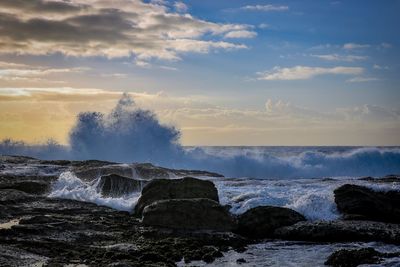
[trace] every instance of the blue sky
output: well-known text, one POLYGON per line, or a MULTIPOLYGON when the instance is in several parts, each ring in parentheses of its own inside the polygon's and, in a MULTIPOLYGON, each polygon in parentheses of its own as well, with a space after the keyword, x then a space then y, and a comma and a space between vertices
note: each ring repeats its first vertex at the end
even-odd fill
POLYGON ((142 107, 154 110, 163 122, 177 125, 183 131, 183 144, 230 144, 273 145, 330 144, 397 145, 400 141, 397 136, 400 128, 399 47, 400 1, 235 1, 161 1, 117 0, 113 1, 91 0, 54 1, 56 8, 49 6, 49 1, 37 0, 30 2, 5 0, 0 6, 3 17, 0 21, 0 65, 0 98, 3 114, 0 137, 13 137, 31 141, 40 141, 52 136, 63 143, 76 114, 89 108, 101 111, 109 110, 122 92, 130 92, 142 107), (35 134, 33 139, 23 133, 31 123, 25 112, 28 107, 36 111, 36 120, 46 128, 53 129, 57 122, 58 131, 50 130, 35 134), (60 111, 60 117, 56 119, 41 111, 43 104, 60 111), (91 103, 82 105, 82 99, 91 103), (248 139, 250 132, 255 138, 248 139))

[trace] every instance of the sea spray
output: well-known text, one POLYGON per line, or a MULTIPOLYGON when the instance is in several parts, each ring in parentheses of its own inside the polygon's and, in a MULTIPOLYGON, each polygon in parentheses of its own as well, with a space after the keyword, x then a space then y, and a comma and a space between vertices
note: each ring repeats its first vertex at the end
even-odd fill
POLYGON ((94 203, 98 205, 107 206, 117 210, 126 211, 131 212, 136 204, 138 199, 140 195, 140 192, 134 192, 121 197, 106 197, 102 196, 98 189, 99 178, 90 183, 86 183, 80 179, 71 172, 67 171, 62 173, 59 177, 57 181, 53 184, 51 193, 47 196, 53 198, 60 198, 76 200, 86 202, 94 203))

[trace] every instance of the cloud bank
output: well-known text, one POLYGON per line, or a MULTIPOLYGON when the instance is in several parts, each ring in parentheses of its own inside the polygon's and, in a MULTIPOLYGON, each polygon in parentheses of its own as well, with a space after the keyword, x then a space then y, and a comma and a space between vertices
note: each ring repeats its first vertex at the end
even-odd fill
POLYGON ((151 59, 172 60, 179 60, 184 53, 192 52, 197 53, 206 53, 214 49, 223 50, 243 49, 248 47, 242 44, 223 41, 224 36, 233 34, 237 38, 241 38, 237 33, 246 38, 255 36, 249 25, 239 24, 216 23, 198 19, 186 13, 187 7, 181 2, 175 2, 176 12, 171 11, 162 1, 146 3, 139 0, 118 0, 114 1, 96 0, 73 0, 69 1, 43 0, 24 1, 20 0, 5 0, 0 2, 0 54, 11 54, 44 55, 60 53, 67 56, 87 57, 92 56, 102 56, 110 58, 133 56, 142 61, 151 59))

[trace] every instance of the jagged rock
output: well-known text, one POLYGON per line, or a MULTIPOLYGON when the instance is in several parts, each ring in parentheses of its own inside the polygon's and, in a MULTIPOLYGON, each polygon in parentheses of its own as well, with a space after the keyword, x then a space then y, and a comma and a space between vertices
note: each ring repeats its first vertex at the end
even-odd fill
POLYGON ((238 226, 237 233, 241 234, 241 235, 253 238, 264 238, 269 237, 273 234, 274 230, 280 227, 292 225, 300 221, 304 221, 306 220, 303 215, 293 210, 286 208, 281 207, 265 206, 253 208, 238 216, 238 226))
POLYGON ((197 199, 177 199, 161 200, 145 207, 143 214, 142 222, 146 225, 186 230, 205 230, 226 231, 230 231, 235 228, 235 222, 231 215, 217 202, 210 199, 195 198, 197 199))
POLYGON ((381 253, 372 248, 362 248, 360 249, 356 249, 352 250, 342 249, 335 252, 330 255, 325 263, 327 265, 337 267, 356 267, 362 264, 376 264, 380 262, 381 253))
POLYGON ((362 186, 347 184, 334 190, 336 204, 339 211, 346 215, 361 215, 364 219, 369 220, 388 222, 400 223, 400 192, 395 191, 379 192, 373 190, 362 186))
POLYGON ((146 181, 129 178, 114 174, 106 175, 101 177, 98 186, 98 188, 103 196, 120 197, 124 195, 129 194, 135 192, 141 191, 146 182, 146 181))
POLYGON ((400 225, 380 222, 366 221, 320 221, 312 222, 306 221, 308 222, 300 222, 293 225, 279 228, 274 232, 274 236, 281 239, 290 240, 324 242, 341 242, 364 241, 379 241, 389 243, 400 244, 400 225))
POLYGON ((156 201, 168 199, 181 199, 202 198, 211 199, 219 203, 218 192, 215 186, 212 182, 189 177, 184 177, 186 178, 169 180, 165 179, 158 179, 150 181, 143 189, 141 195, 135 208, 135 214, 141 215, 142 211, 146 206, 151 204, 156 201))

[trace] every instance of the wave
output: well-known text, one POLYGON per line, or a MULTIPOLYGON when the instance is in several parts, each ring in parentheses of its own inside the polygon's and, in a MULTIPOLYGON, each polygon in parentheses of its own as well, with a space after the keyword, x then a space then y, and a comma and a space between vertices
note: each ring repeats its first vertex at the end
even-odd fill
POLYGON ((92 203, 103 206, 107 206, 117 210, 126 211, 131 212, 136 204, 138 199, 140 196, 140 191, 124 195, 120 197, 106 197, 102 195, 99 189, 99 184, 101 181, 100 177, 92 182, 88 183, 83 181, 76 176, 71 172, 67 171, 62 173, 61 174, 56 182, 52 186, 52 190, 48 197, 53 198, 60 198, 69 199, 92 203))
POLYGON ((277 178, 308 178, 350 176, 379 176, 400 173, 400 148, 357 148, 348 150, 338 149, 335 153, 310 150, 303 148, 294 153, 277 155, 265 149, 263 153, 254 153, 247 148, 234 154, 226 153, 211 153, 206 149, 200 147, 187 149, 179 143, 180 133, 175 127, 161 124, 153 112, 138 108, 128 94, 124 94, 115 107, 109 114, 105 114, 97 112, 85 112, 78 115, 75 126, 71 129, 68 146, 62 146, 53 141, 43 144, 29 145, 25 143, 11 140, 5 140, 0 143, 0 154, 26 155, 46 159, 72 159, 76 160, 95 159, 126 163, 137 162, 148 162, 170 168, 185 169, 198 169, 216 172, 232 177, 277 178))

